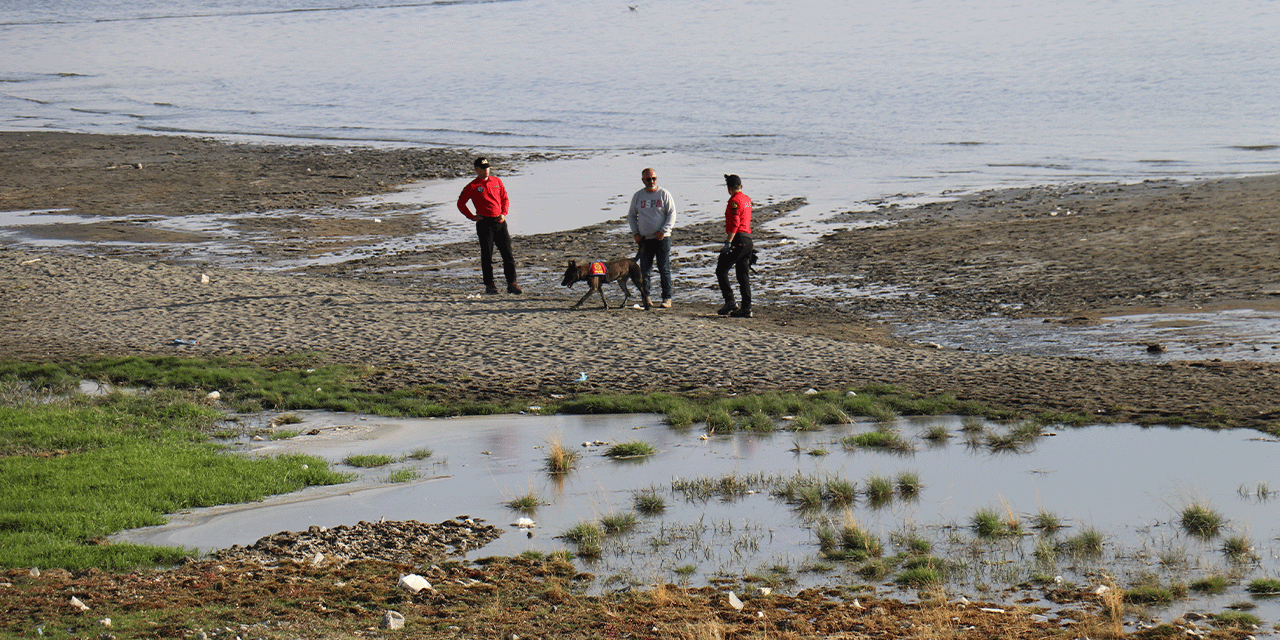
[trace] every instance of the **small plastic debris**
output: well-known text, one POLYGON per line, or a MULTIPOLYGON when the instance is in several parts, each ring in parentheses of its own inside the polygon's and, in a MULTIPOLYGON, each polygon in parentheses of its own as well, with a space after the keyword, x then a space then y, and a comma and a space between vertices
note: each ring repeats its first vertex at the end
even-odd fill
POLYGON ((202 284, 207 284, 210 282, 210 278, 207 274, 201 273, 200 276, 199 282, 202 284))
POLYGON ((426 579, 419 575, 413 574, 409 574, 400 576, 397 586, 412 593, 416 593, 424 589, 432 589, 431 585, 426 579))
POLYGON ((74 607, 82 611, 87 611, 91 607, 89 607, 75 596, 72 596, 70 600, 70 604, 74 607))
POLYGON ((206 399, 212 401, 220 399, 220 391, 213 391, 206 394, 206 399))
POLYGON ((176 346, 186 345, 191 346, 197 345, 200 343, 196 340, 178 339, 173 339, 169 344, 176 346))
POLYGON ((819 393, 816 389, 812 388, 807 388, 804 392, 805 395, 814 395, 819 393))
POLYGON ((739 599, 733 591, 728 592, 728 602, 731 607, 738 611, 742 610, 744 606, 743 602, 739 599))
POLYGON ((587 381, 588 378, 586 373, 584 372, 580 372, 579 377, 574 381, 577 382, 583 382, 587 381))
POLYGON ((1005 609, 995 608, 980 608, 979 610, 983 612, 992 613, 1005 613, 1005 609))

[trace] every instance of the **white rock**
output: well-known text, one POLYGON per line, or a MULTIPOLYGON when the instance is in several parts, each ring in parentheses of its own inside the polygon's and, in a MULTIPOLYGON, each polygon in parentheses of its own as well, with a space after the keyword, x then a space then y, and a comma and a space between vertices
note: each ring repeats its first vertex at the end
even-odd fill
POLYGON ((40 577, 41 573, 38 567, 32 567, 29 571, 30 577, 40 577))
POLYGON ((380 627, 384 629, 388 629, 392 630, 403 629, 405 622, 405 617, 399 612, 388 610, 383 616, 380 623, 380 627))
POLYGON ((1104 594, 1110 590, 1109 586, 1103 585, 1094 590, 1094 595, 1100 595, 1104 594))
POLYGON ((521 517, 513 524, 519 528, 526 529, 536 526, 536 522, 531 519, 526 517, 521 517))
POLYGON ((98 621, 98 624, 109 629, 112 625, 112 620, 108 617, 109 618, 104 618, 98 621))
POLYGON ((200 283, 205 284, 209 283, 210 279, 208 275, 204 273, 200 274, 200 283))
POLYGON ((89 607, 75 596, 72 596, 70 600, 70 604, 74 607, 82 611, 87 611, 91 607, 89 607))
POLYGON ((412 593, 416 593, 424 589, 432 589, 430 584, 424 577, 414 574, 402 575, 399 580, 397 586, 412 593))
POLYGON ((738 611, 742 610, 744 606, 743 602, 739 599, 733 591, 728 592, 728 602, 731 607, 738 611))
POLYGON ((220 392, 216 391, 212 391, 206 395, 206 399, 212 401, 220 399, 220 392))
POLYGON ((313 565, 319 565, 323 563, 325 559, 324 553, 317 552, 313 557, 312 561, 313 565))
POLYGON ((814 395, 819 393, 816 389, 812 388, 809 388, 804 391, 804 394, 809 395, 814 395))
POLYGON ((758 589, 758 593, 763 596, 767 596, 771 594, 772 590, 768 587, 761 587, 758 589))

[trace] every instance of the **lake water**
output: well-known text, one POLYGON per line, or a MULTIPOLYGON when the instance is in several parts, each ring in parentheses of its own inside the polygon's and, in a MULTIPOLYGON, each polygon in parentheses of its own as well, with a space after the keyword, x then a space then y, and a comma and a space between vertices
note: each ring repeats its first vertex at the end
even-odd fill
MULTIPOLYGON (((286 427, 294 431, 321 430, 321 435, 245 444, 257 454, 303 451, 337 463, 348 456, 381 454, 397 458, 426 446, 434 454, 367 471, 355 483, 311 489, 257 503, 198 510, 173 516, 169 525, 123 532, 115 539, 209 549, 248 544, 275 532, 387 519, 437 522, 461 515, 481 518, 508 531, 472 557, 575 548, 557 537, 576 524, 632 511, 635 492, 650 491, 666 500, 665 513, 643 517, 632 533, 608 539, 599 561, 579 561, 600 578, 596 589, 628 582, 681 581, 676 568, 693 566, 688 579, 697 584, 719 575, 769 574, 783 567, 800 585, 865 583, 855 572, 862 563, 824 562, 814 530, 824 521, 854 520, 881 540, 888 556, 904 549, 898 535, 930 539, 937 555, 969 562, 948 587, 952 594, 1014 591, 1035 572, 1059 575, 1082 590, 1109 573, 1123 585, 1156 573, 1164 584, 1220 574, 1240 580, 1226 595, 1181 601, 1159 615, 1175 617, 1186 610, 1214 611, 1231 602, 1251 599, 1242 589, 1253 578, 1273 576, 1280 567, 1279 477, 1273 463, 1279 443, 1251 431, 1143 428, 1130 425, 1052 430, 1019 452, 996 452, 979 441, 967 443, 962 420, 952 417, 904 418, 889 425, 917 447, 910 455, 844 449, 842 438, 874 428, 868 423, 836 426, 820 431, 705 435, 701 425, 686 430, 667 427, 658 416, 523 415, 429 420, 305 412, 305 422, 286 427), (1055 563, 1037 564, 1032 556, 1041 535, 994 543, 976 542, 968 523, 978 508, 1014 514, 1031 534, 1030 517, 1044 509, 1069 524, 1049 545, 1092 527, 1104 536, 1104 554, 1095 558, 1059 557, 1055 563), (796 477, 853 481, 860 494, 855 504, 804 513, 760 483, 751 495, 702 497, 676 488, 684 481, 796 477), (1194 502, 1210 507, 1228 520, 1223 534, 1207 542, 1180 532, 1179 511, 1194 502), (916 473, 922 486, 917 498, 873 506, 864 494, 873 476, 895 480, 904 473, 916 473), (547 447, 556 441, 582 453, 573 472, 559 478, 546 472, 547 447), (1254 546, 1256 562, 1230 563, 1220 550, 1224 537, 1243 534, 1254 546), (643 459, 615 460, 603 455, 608 443, 649 442, 658 453, 643 459), (511 509, 505 503, 531 493, 545 503, 529 514, 511 509), (931 446, 921 438, 928 428, 945 427, 952 439, 931 446), (409 468, 421 474, 416 482, 386 483, 387 475, 409 468), (526 515, 537 522, 532 538, 509 524, 526 515)), ((1258 599, 1260 617, 1275 621, 1280 605, 1274 599, 1258 599)), ((988 432, 1003 433, 1010 425, 985 423, 988 432)))
POLYGON ((593 154, 598 162, 513 181, 513 231, 528 233, 616 217, 645 165, 654 165, 690 216, 715 216, 723 207, 722 173, 740 173, 757 202, 807 196, 806 217, 870 208, 866 201, 905 193, 933 197, 949 192, 1028 184, 1238 175, 1280 172, 1280 9, 1270 0, 1235 0, 1208 5, 1168 0, 1055 2, 1051 0, 893 3, 627 0, 535 0, 420 2, 348 0, 4 0, 0 2, 0 129, 118 133, 147 132, 277 141, 460 146, 484 151, 545 150, 593 154))

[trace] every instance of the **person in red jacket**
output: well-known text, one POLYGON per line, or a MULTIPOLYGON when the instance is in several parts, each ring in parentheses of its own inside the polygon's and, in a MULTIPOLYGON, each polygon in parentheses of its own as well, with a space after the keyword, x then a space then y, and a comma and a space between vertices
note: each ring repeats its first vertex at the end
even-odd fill
POLYGON ((730 198, 726 206, 725 217, 726 238, 717 261, 716 272, 717 282, 726 303, 717 311, 718 315, 745 318, 752 318, 752 296, 749 272, 753 246, 751 235, 751 200, 743 191, 740 176, 725 174, 726 185, 730 198), (741 296, 741 306, 737 306, 728 278, 730 267, 735 270, 741 296))
POLYGON ((490 175, 490 167, 487 159, 482 157, 474 160, 474 168, 477 177, 464 188, 457 202, 458 208, 465 217, 476 222, 476 228, 480 246, 483 281, 488 294, 498 294, 494 279, 492 259, 495 244, 501 256, 508 293, 517 294, 523 293, 516 281, 516 270, 506 218, 509 211, 509 199, 502 180, 490 175), (466 206, 470 201, 475 209, 475 214, 466 206))

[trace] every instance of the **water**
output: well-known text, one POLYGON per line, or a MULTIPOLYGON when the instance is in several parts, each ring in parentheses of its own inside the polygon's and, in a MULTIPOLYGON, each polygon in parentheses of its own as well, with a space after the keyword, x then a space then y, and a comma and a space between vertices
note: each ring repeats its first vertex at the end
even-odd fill
POLYGON ((615 198, 640 188, 639 169, 657 164, 667 185, 694 215, 716 215, 722 207, 721 173, 740 173, 757 201, 807 196, 809 217, 866 208, 868 199, 1028 184, 1278 172, 1280 13, 1266 0, 1239 0, 1206 7, 1172 0, 1055 2, 1049 0, 885 3, 738 1, 616 3, 578 0, 391 2, 300 0, 2 1, 0 8, 0 128, 110 132, 151 132, 279 141, 461 146, 484 150, 536 149, 598 154, 612 162, 608 170, 555 175, 513 190, 515 217, 536 220, 525 232, 566 220, 615 217, 615 198))
MULTIPOLYGON (((434 456, 367 471, 356 483, 312 489, 251 504, 205 509, 175 515, 169 525, 123 532, 117 539, 209 549, 248 544, 279 531, 386 519, 435 522, 466 514, 506 528, 504 536, 471 557, 573 548, 555 537, 579 522, 631 511, 635 491, 652 490, 667 501, 666 512, 643 519, 632 533, 610 539, 600 560, 583 566, 602 578, 679 581, 675 568, 693 564, 695 583, 720 574, 742 576, 784 565, 800 585, 862 583, 854 572, 861 563, 836 563, 829 573, 801 573, 823 562, 813 530, 826 518, 840 523, 850 516, 883 541, 887 556, 897 552, 893 536, 908 534, 931 540, 938 556, 972 560, 969 518, 982 507, 1013 514, 1025 521, 1042 509, 1059 515, 1069 526, 1057 540, 1091 527, 1104 534, 1105 552, 1099 559, 1061 559, 1053 566, 1038 565, 1030 558, 1038 537, 989 545, 948 590, 977 596, 979 583, 1003 592, 1037 572, 1060 575, 1084 589, 1104 570, 1124 584, 1145 573, 1158 573, 1165 584, 1241 569, 1243 582, 1275 574, 1280 565, 1276 492, 1280 482, 1273 461, 1278 443, 1249 431, 1143 428, 1130 425, 1053 431, 1020 453, 1000 453, 964 442, 961 420, 949 417, 902 419, 890 425, 919 448, 908 456, 842 448, 841 437, 873 428, 870 424, 840 426, 817 432, 717 435, 666 427, 657 416, 508 416, 429 420, 305 412, 305 422, 287 427, 298 432, 318 428, 326 434, 253 444, 256 454, 303 451, 337 462, 350 455, 380 454, 398 457, 427 446, 434 456), (854 507, 804 513, 767 490, 733 499, 695 499, 673 489, 677 481, 737 477, 847 479, 863 491, 873 476, 895 479, 905 472, 916 472, 923 486, 916 501, 896 498, 883 507, 872 507, 862 495, 854 507), (1233 566, 1221 554, 1222 537, 1207 542, 1181 534, 1177 525, 1181 509, 1194 502, 1209 506, 1228 519, 1225 535, 1246 535, 1260 559, 1256 564, 1233 566), (560 441, 583 455, 573 472, 558 480, 544 471, 548 445, 560 441), (638 441, 654 444, 659 453, 645 459, 617 461, 604 456, 605 445, 582 447, 580 443, 638 441), (525 515, 504 505, 531 492, 546 503, 530 515, 537 523, 532 539, 508 524, 525 515), (421 481, 388 485, 381 478, 406 467, 420 471, 421 481), (938 445, 927 445, 920 436, 939 425, 955 437, 938 445)), ((1164 614, 1210 609, 1247 598, 1240 584, 1218 599, 1181 601, 1164 614)), ((1258 615, 1275 620, 1280 605, 1263 599, 1258 615)), ((1007 425, 985 424, 990 431, 1003 431, 1007 425)))

